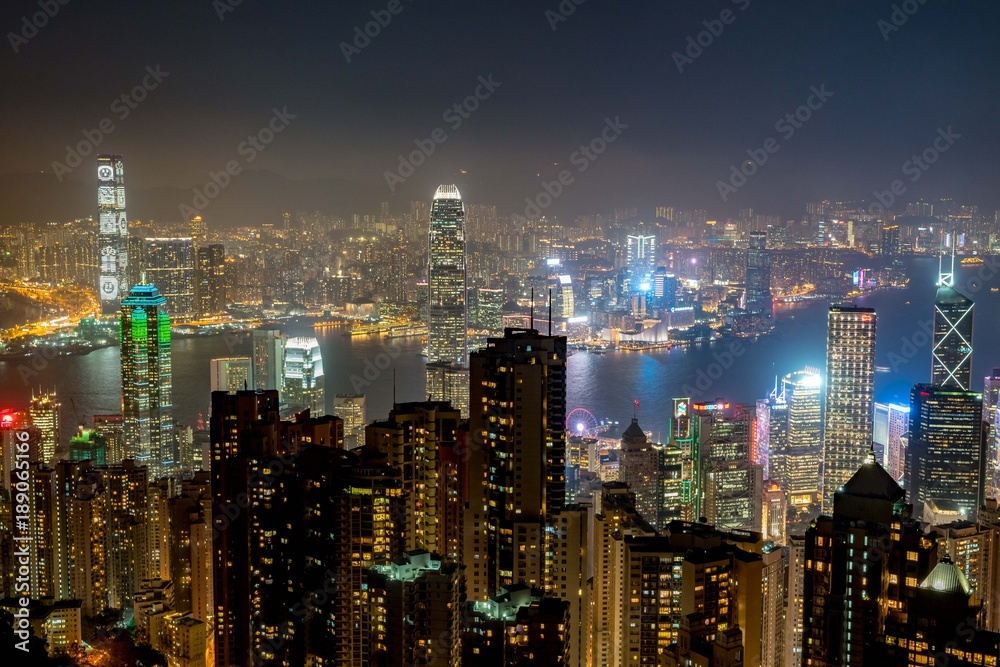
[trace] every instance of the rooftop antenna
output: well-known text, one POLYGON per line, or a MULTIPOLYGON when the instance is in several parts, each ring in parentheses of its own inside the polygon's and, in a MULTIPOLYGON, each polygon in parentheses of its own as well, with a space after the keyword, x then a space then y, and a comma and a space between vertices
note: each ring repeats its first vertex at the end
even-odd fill
POLYGON ((396 369, 394 365, 393 370, 393 405, 395 408, 396 404, 396 369))
POLYGON ((548 335, 551 336, 552 334, 552 291, 549 287, 548 294, 548 335))
POLYGON ((534 288, 532 285, 531 290, 531 295, 530 326, 529 328, 533 330, 534 328, 534 288))
POLYGON ((637 416, 639 405, 639 401, 638 399, 634 399, 634 410, 633 417, 634 421, 637 421, 637 416))

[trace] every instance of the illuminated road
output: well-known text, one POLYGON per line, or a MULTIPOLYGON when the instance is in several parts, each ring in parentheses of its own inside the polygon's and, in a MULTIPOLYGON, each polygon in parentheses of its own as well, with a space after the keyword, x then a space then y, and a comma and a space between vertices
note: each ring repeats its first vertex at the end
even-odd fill
POLYGON ((49 309, 56 309, 60 314, 51 319, 43 320, 0 330, 0 341, 9 342, 24 338, 42 336, 70 327, 76 326, 82 319, 95 316, 100 310, 98 299, 91 291, 78 286, 59 286, 55 287, 34 285, 22 282, 0 284, 0 293, 16 294, 49 309))

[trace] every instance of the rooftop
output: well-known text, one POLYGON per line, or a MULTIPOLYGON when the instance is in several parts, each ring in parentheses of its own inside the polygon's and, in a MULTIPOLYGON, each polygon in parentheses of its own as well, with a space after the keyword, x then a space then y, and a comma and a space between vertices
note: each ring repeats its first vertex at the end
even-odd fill
POLYGON ((437 200, 443 199, 450 200, 461 200, 461 195, 456 185, 440 185, 435 192, 434 199, 437 200))
POLYGON ((842 488, 842 492, 854 496, 859 497, 897 501, 905 496, 905 492, 887 472, 873 459, 870 455, 868 459, 842 488))
POLYGON ((959 593, 970 597, 973 593, 973 589, 962 571, 946 556, 939 562, 924 581, 920 583, 920 588, 949 593, 959 593))

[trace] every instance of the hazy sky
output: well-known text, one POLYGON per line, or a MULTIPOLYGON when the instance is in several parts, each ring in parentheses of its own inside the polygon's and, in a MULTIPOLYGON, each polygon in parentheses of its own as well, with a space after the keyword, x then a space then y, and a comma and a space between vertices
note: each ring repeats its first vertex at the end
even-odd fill
POLYGON ((274 192, 284 205, 346 213, 374 208, 382 199, 405 211, 411 198, 428 198, 440 182, 457 182, 467 199, 518 212, 564 169, 568 184, 545 212, 565 217, 624 205, 704 207, 720 215, 745 207, 792 216, 808 198, 865 198, 903 178, 909 197, 954 195, 990 210, 998 207, 998 3, 933 0, 897 2, 880 1, 765 2, 761 0, 626 2, 567 0, 557 0, 282 3, 251 0, 183 0, 166 3, 71 0, 56 11, 35 34, 23 22, 41 11, 39 1, 14 0, 0 8, 3 140, 0 152, 0 189, 7 216, 50 198, 84 214, 95 208, 93 155, 60 182, 16 176, 50 171, 67 160, 67 144, 77 144, 107 119, 98 150, 125 154, 132 216, 168 215, 231 161, 242 171, 205 210, 224 223, 236 222, 237 200, 274 192), (767 162, 723 203, 717 183, 772 138, 767 162), (398 156, 417 150, 414 140, 429 140, 434 152, 392 192, 384 174, 399 167, 398 156), (958 136, 916 180, 904 170, 906 161, 932 147, 941 127, 958 136), (271 123, 275 108, 295 116, 261 151, 241 143, 271 123), (608 119, 620 119, 615 139, 599 157, 573 153, 602 135, 608 119), (822 87, 833 95, 813 107, 804 123, 778 125, 822 87), (490 77, 500 86, 481 92, 475 112, 444 115, 490 77), (355 34, 373 19, 372 10, 390 19, 366 45, 355 34), (145 82, 142 102, 120 100, 145 82), (699 35, 703 45, 678 58, 699 35))

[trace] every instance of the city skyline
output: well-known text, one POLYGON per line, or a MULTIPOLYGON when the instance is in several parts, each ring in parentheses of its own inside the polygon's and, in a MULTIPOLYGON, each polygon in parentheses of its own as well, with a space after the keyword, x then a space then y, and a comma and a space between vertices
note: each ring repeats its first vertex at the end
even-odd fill
POLYGON ((989 28, 1000 13, 994 4, 929 2, 766 4, 754 0, 616 5, 575 0, 480 5, 381 0, 374 5, 267 6, 228 0, 149 7, 112 0, 91 9, 61 0, 0 8, 8 26, 1 109, 12 130, 0 156, 0 634, 4 664, 50 667, 741 667, 996 667, 1000 656, 1000 336, 1000 215, 992 108, 1000 49, 989 28))

